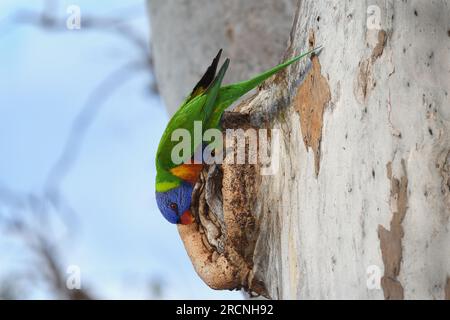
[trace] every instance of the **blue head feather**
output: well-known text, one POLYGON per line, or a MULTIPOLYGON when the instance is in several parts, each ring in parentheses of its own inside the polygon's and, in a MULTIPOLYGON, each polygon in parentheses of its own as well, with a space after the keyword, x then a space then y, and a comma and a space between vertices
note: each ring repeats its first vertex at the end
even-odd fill
POLYGON ((165 192, 156 192, 156 200, 159 208, 162 214, 166 219, 168 221, 173 224, 178 224, 184 212, 190 209, 193 187, 190 183, 182 182, 180 186, 165 192))

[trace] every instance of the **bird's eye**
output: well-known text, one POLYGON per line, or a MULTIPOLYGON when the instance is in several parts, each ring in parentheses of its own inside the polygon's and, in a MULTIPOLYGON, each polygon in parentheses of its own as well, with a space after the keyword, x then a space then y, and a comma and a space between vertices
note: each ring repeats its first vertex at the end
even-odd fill
POLYGON ((170 208, 173 210, 177 210, 177 204, 175 203, 170 203, 170 208))

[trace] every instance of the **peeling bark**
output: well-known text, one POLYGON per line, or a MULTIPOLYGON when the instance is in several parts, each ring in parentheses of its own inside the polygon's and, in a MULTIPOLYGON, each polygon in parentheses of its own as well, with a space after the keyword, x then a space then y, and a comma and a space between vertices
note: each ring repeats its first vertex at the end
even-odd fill
POLYGON ((356 98, 360 104, 367 105, 367 100, 370 95, 371 91, 375 88, 376 82, 373 76, 373 71, 374 65, 378 58, 383 54, 387 39, 387 34, 385 30, 380 30, 377 34, 376 42, 372 41, 369 45, 374 46, 372 51, 369 57, 362 59, 359 63, 359 69, 356 80, 355 85, 355 94, 356 98))
MULTIPOLYGON (((404 233, 402 222, 405 217, 407 209, 407 195, 408 181, 405 171, 400 180, 394 177, 392 171, 392 163, 387 163, 387 176, 391 183, 391 190, 390 203, 392 210, 392 219, 390 223, 390 231, 380 225, 378 228, 378 235, 380 239, 380 245, 384 266, 384 275, 381 280, 381 285, 383 289, 385 298, 390 300, 392 299, 397 300, 404 299, 403 288, 398 278, 400 271, 402 259, 402 240, 404 233)), ((404 159, 402 161, 402 170, 406 171, 404 159)))
POLYGON ((324 110, 329 102, 330 100, 330 92, 326 78, 322 76, 320 64, 317 57, 312 58, 312 69, 303 83, 299 87, 294 102, 294 108, 299 113, 303 139, 306 147, 313 150, 315 162, 315 172, 318 176, 320 165, 320 144, 322 137, 323 118, 324 110))

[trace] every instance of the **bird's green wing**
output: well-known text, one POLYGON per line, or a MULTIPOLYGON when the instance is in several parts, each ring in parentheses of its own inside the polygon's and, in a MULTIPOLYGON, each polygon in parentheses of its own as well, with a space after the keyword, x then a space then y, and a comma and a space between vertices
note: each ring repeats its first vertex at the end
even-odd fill
POLYGON ((161 171, 164 168, 169 168, 173 167, 171 159, 171 151, 173 147, 177 142, 172 143, 171 139, 171 135, 174 130, 178 128, 182 128, 188 130, 192 128, 187 124, 202 120, 202 117, 198 114, 205 101, 205 97, 200 98, 205 92, 214 80, 218 64, 222 52, 221 48, 202 77, 195 86, 188 97, 183 102, 178 110, 170 120, 161 138, 156 157, 157 163, 157 170, 161 171))
POLYGON ((207 69, 203 76, 202 77, 195 86, 188 97, 186 98, 182 104, 182 105, 186 104, 191 100, 196 97, 204 93, 208 88, 211 84, 215 78, 217 68, 220 57, 222 53, 222 49, 220 49, 216 56, 213 60, 211 64, 207 69))
MULTIPOLYGON (((173 149, 180 141, 172 141, 172 133, 177 129, 184 129, 189 133, 191 140, 191 147, 189 152, 184 155, 183 161, 191 159, 194 151, 198 148, 201 143, 201 139, 194 139, 194 121, 201 121, 203 124, 202 132, 209 128, 218 128, 222 114, 232 103, 270 77, 291 64, 320 49, 321 48, 317 48, 293 58, 249 80, 221 87, 220 87, 229 63, 228 58, 224 63, 212 82, 210 82, 211 73, 215 72, 221 51, 220 51, 203 77, 196 86, 191 94, 174 115, 169 122, 164 132, 160 142, 156 156, 157 170, 159 172, 163 170, 167 171, 177 165, 172 162, 171 155, 173 149), (209 83, 208 88, 202 94, 201 92, 207 83, 209 83)), ((161 176, 171 174, 167 172, 159 174, 161 176)))
MULTIPOLYGON (((176 129, 184 129, 187 131, 180 131, 181 133, 186 132, 191 140, 191 145, 194 144, 194 121, 203 121, 203 116, 201 113, 202 108, 206 101, 206 95, 203 94, 196 97, 181 106, 179 110, 172 116, 161 138, 156 155, 157 167, 168 169, 170 169, 176 166, 173 162, 171 156, 172 151, 176 145, 180 143, 180 141, 172 141, 172 135, 176 129)), ((191 153, 183 155, 185 159, 190 159, 191 153)))
POLYGON ((225 74, 229 65, 230 60, 226 59, 214 80, 211 84, 206 93, 207 98, 205 103, 203 106, 202 111, 204 118, 205 123, 210 119, 212 115, 216 108, 218 95, 219 95, 221 85, 225 74))
MULTIPOLYGON (((228 58, 221 68, 217 75, 204 93, 196 96, 184 103, 174 115, 169 122, 160 141, 156 157, 157 165, 161 168, 170 169, 178 165, 172 161, 171 153, 174 148, 181 141, 172 141, 172 135, 175 130, 180 129, 185 129, 189 134, 191 142, 191 147, 188 154, 183 154, 182 160, 184 162, 192 158, 194 152, 201 144, 202 135, 195 140, 194 129, 194 122, 201 121, 203 125, 211 116, 215 109, 216 102, 225 73, 229 64, 228 58)), ((202 131, 206 130, 204 125, 202 131)), ((201 131, 200 135, 204 134, 201 131)))
POLYGON ((215 105, 214 111, 208 120, 206 126, 208 128, 219 128, 220 120, 223 113, 229 106, 241 97, 259 85, 273 75, 295 62, 314 52, 316 52, 322 48, 318 47, 314 49, 293 58, 275 67, 264 72, 249 80, 225 86, 220 89, 220 92, 215 105))

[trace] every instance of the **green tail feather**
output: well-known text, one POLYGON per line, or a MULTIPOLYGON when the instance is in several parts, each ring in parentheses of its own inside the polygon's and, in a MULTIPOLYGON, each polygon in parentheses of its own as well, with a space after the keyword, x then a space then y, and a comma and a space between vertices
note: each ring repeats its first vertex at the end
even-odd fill
POLYGON ((213 113, 215 109, 217 98, 221 90, 221 84, 226 72, 229 65, 230 60, 226 59, 215 78, 210 85, 206 92, 206 100, 203 106, 201 111, 204 115, 205 120, 210 118, 213 113))
POLYGON ((217 127, 220 121, 221 116, 224 110, 230 106, 234 102, 247 93, 278 72, 283 69, 295 62, 323 48, 320 46, 305 53, 291 59, 273 68, 268 70, 249 80, 225 86, 221 88, 216 104, 215 108, 214 113, 210 119, 208 127, 217 127))
POLYGON ((306 53, 302 54, 287 61, 271 69, 266 71, 255 77, 249 80, 234 84, 233 86, 238 86, 242 92, 244 94, 248 92, 259 85, 270 77, 291 64, 316 51, 322 47, 318 47, 306 53))

